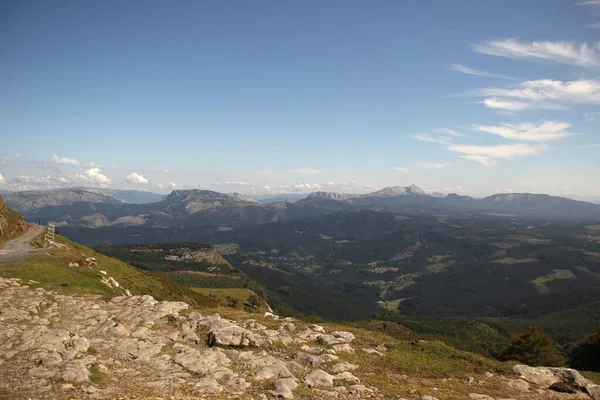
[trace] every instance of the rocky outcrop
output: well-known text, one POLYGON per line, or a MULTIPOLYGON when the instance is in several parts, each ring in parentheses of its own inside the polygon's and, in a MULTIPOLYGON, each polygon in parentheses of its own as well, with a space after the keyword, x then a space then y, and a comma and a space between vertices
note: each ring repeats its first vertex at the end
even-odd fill
POLYGON ((568 393, 574 393, 581 392, 587 394, 594 400, 600 400, 600 386, 585 378, 577 370, 566 368, 538 367, 533 367, 525 365, 515 365, 513 370, 523 381, 544 387, 557 392, 568 393))
POLYGON ((338 359, 323 337, 333 342, 354 340, 354 336, 347 332, 328 333, 321 327, 309 326, 292 318, 280 318, 273 315, 262 324, 252 318, 241 322, 223 318, 217 314, 205 316, 195 311, 190 312, 188 305, 182 302, 160 302, 149 296, 117 296, 108 301, 62 295, 39 288, 34 290, 21 280, 0 278, 0 398, 9 393, 12 399, 43 398, 100 398, 134 398, 143 387, 143 398, 164 395, 200 397, 211 394, 229 398, 255 398, 261 394, 292 400, 299 387, 329 388, 335 386, 337 399, 382 398, 375 389, 352 390, 361 380, 349 371, 360 370, 357 365, 338 359), (283 353, 274 346, 305 346, 310 349, 317 349, 318 356, 307 352, 283 353))

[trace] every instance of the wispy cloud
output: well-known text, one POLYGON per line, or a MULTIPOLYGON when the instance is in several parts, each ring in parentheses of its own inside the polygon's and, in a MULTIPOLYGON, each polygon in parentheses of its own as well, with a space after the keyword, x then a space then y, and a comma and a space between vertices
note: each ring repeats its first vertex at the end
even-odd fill
POLYGON ((497 159, 502 159, 511 160, 519 157, 532 156, 544 151, 548 149, 548 146, 543 144, 538 144, 534 145, 523 143, 516 143, 518 144, 490 146, 466 145, 453 145, 448 147, 448 150, 454 151, 463 154, 459 157, 466 159, 479 162, 487 166, 494 165, 497 159))
POLYGON ((453 163, 450 161, 446 161, 448 162, 440 163, 425 163, 423 164, 425 168, 430 169, 444 169, 450 166, 453 163))
POLYGON ((588 121, 593 121, 598 117, 600 117, 600 111, 595 111, 597 112, 587 112, 582 114, 583 117, 588 121))
POLYGON ((482 104, 489 108, 496 109, 511 111, 521 111, 531 107, 531 104, 524 102, 514 101, 508 100, 504 100, 495 97, 491 98, 487 98, 482 101, 482 104))
POLYGON ((600 104, 600 80, 588 80, 565 81, 545 79, 522 82, 517 87, 503 88, 496 88, 492 87, 479 89, 473 93, 477 96, 487 97, 482 102, 487 108, 500 109, 510 111, 520 111, 531 108, 562 109, 571 104, 600 104))
POLYGON ((225 181, 221 182, 216 182, 215 185, 218 186, 250 186, 251 184, 247 182, 243 181, 225 181))
POLYGON ((448 144, 452 139, 451 137, 445 136, 439 136, 435 137, 428 134, 419 134, 410 136, 414 139, 427 142, 441 144, 448 144))
POLYGON ((572 126, 566 122, 554 121, 543 121, 538 124, 526 123, 515 125, 511 124, 491 125, 472 125, 472 130, 493 134, 508 139, 523 141, 545 142, 558 140, 574 135, 566 130, 572 126))
POLYGON ((466 136, 461 133, 451 129, 447 128, 443 127, 445 128, 435 128, 434 131, 435 133, 439 133, 452 136, 461 137, 462 137, 466 136))
POLYGON ((460 64, 453 64, 449 66, 451 70, 465 74, 479 76, 495 78, 499 79, 512 80, 517 80, 516 78, 509 76, 476 69, 460 64))
POLYGON ((503 40, 494 40, 477 43, 472 44, 472 49, 476 52, 488 55, 527 60, 545 60, 577 66, 584 67, 593 67, 600 66, 600 47, 598 43, 591 46, 585 43, 579 45, 573 42, 561 41, 554 42, 550 41, 542 41, 522 42, 517 39, 505 39, 503 40))
POLYGON ((303 175, 317 175, 321 173, 321 170, 317 169, 307 168, 300 168, 296 169, 293 169, 289 171, 291 172, 303 175))
POLYGON ((408 168, 404 167, 395 167, 394 170, 402 172, 408 172, 409 170, 408 168))
POLYGON ((54 155, 52 159, 53 162, 61 164, 68 164, 72 165, 77 166, 81 165, 81 162, 73 158, 65 157, 60 157, 56 155, 54 155))
MULTIPOLYGON (((583 6, 589 9, 589 14, 593 17, 600 17, 600 0, 588 0, 586 1, 581 1, 576 4, 583 6)), ((600 29, 600 21, 596 21, 586 24, 585 27, 591 29, 600 29)))

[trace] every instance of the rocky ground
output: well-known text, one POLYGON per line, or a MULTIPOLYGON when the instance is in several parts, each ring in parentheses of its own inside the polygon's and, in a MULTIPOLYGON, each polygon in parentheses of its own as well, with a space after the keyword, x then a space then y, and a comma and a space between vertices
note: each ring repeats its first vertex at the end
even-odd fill
MULTIPOLYGON (((358 348, 353 333, 342 331, 327 332, 324 327, 266 313, 261 319, 229 320, 216 315, 204 316, 180 302, 158 302, 150 296, 119 296, 107 301, 91 297, 73 297, 31 287, 35 282, 0 278, 0 399, 55 399, 88 398, 128 399, 163 398, 191 399, 195 398, 264 399, 268 398, 377 399, 389 398, 382 391, 362 384, 360 378, 362 366, 348 361, 347 356, 362 351, 369 357, 386 357, 386 348, 358 348)), ((513 377, 494 376, 491 372, 479 378, 467 378, 464 384, 471 388, 468 398, 485 400, 494 398, 477 392, 477 380, 493 382, 506 399, 600 399, 600 389, 573 370, 515 366, 513 377)), ((413 397, 422 399, 451 398, 437 393, 432 387, 430 396, 413 397)))

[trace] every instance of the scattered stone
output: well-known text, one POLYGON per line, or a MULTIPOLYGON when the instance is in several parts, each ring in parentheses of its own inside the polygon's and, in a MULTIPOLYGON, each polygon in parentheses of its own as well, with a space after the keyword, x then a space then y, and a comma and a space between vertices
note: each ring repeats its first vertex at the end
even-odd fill
POLYGON ((274 314, 269 312, 265 312, 264 316, 269 319, 276 321, 279 320, 279 316, 275 315, 274 314))
POLYGON ((494 400, 491 396, 483 394, 471 393, 469 395, 469 399, 480 400, 494 400))
POLYGON ((385 356, 386 355, 380 352, 375 349, 371 348, 363 348, 362 350, 367 353, 369 354, 381 356, 385 356))
POLYGON ((285 378, 283 379, 279 379, 274 382, 275 390, 269 392, 278 398, 289 399, 294 399, 293 393, 293 389, 294 391, 298 385, 293 378, 285 378))
POLYGON ((336 352, 345 353, 343 352, 352 354, 355 353, 355 349, 351 346, 349 344, 345 343, 346 344, 342 344, 334 345, 333 348, 336 352))
POLYGON ((89 380, 89 372, 83 360, 73 360, 66 365, 64 370, 62 374, 62 379, 66 382, 83 382, 89 380))
POLYGON ((333 387, 333 382, 335 377, 320 369, 316 369, 310 373, 304 378, 304 382, 310 387, 333 387))
POLYGON ((355 370, 359 368, 359 366, 355 364, 353 364, 346 362, 341 362, 336 364, 331 368, 332 372, 337 373, 355 370))
MULTIPOLYGON (((370 389, 363 385, 353 385, 348 388, 347 392, 353 395, 357 395, 363 397, 365 397, 373 395, 374 391, 370 389)), ((421 399, 424 400, 433 400, 431 399, 421 399)))

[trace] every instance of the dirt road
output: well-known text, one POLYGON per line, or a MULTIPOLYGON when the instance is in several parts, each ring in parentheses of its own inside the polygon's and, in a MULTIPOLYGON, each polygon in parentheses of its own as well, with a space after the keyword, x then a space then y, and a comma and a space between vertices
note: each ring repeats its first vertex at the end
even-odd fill
POLYGON ((45 227, 32 226, 28 232, 17 238, 7 242, 3 248, 0 248, 0 263, 11 260, 24 258, 44 250, 30 245, 29 243, 44 231, 45 227))

